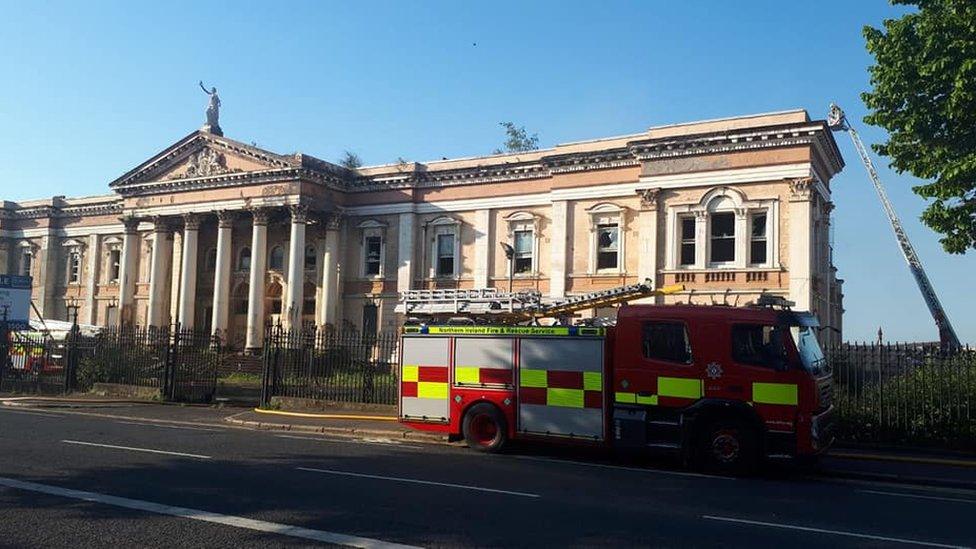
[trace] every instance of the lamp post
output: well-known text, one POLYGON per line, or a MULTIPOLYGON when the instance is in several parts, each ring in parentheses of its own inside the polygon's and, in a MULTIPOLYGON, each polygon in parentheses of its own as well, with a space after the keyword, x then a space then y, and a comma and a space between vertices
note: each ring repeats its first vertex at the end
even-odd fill
POLYGON ((507 259, 509 267, 508 272, 508 292, 513 293, 514 264, 515 252, 514 248, 509 244, 501 241, 500 245, 503 249, 507 259))
POLYGON ((73 326, 77 326, 78 313, 80 308, 80 306, 75 298, 73 297, 67 299, 66 304, 66 308, 68 311, 73 326))

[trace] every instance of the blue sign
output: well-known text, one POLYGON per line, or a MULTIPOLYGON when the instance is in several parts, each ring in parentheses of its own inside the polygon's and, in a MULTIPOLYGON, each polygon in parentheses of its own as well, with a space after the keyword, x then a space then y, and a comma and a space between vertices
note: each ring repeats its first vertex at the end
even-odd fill
POLYGON ((29 316, 31 296, 32 280, 31 276, 7 275, 0 275, 0 320, 5 314, 9 328, 20 329, 26 329, 29 325, 29 316))

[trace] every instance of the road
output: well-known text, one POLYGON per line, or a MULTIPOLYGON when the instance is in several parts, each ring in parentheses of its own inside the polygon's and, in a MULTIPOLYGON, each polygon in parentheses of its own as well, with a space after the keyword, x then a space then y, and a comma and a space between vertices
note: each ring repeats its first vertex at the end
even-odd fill
POLYGON ((358 546, 568 546, 754 547, 759 546, 972 546, 976 541, 970 520, 976 510, 976 492, 969 490, 816 479, 793 473, 746 479, 717 477, 669 468, 666 462, 632 465, 589 460, 562 452, 552 456, 534 451, 496 456, 446 446, 354 440, 234 428, 219 421, 224 411, 167 407, 157 414, 183 423, 38 410, 0 409, 0 546, 91 547, 197 547, 306 546, 324 543, 358 546))

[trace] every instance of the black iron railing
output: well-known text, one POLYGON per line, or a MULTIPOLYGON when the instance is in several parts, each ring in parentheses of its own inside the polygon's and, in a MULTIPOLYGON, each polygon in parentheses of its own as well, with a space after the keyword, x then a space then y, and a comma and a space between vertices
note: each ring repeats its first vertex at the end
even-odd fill
POLYGON ((264 355, 265 366, 262 401, 266 404, 275 396, 312 399, 330 401, 375 404, 395 404, 397 393, 398 334, 394 333, 365 334, 351 330, 314 329, 288 330, 273 326, 266 333, 264 355))

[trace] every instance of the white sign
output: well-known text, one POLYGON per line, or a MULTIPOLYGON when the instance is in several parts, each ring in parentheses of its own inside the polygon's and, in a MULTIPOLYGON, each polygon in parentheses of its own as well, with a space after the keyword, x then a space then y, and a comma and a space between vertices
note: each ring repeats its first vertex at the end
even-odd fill
POLYGON ((0 275, 0 321, 5 311, 8 324, 13 328, 26 328, 28 325, 32 282, 30 276, 0 275))

